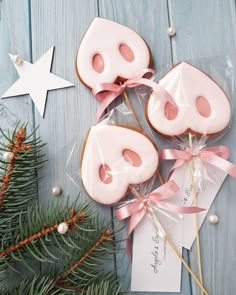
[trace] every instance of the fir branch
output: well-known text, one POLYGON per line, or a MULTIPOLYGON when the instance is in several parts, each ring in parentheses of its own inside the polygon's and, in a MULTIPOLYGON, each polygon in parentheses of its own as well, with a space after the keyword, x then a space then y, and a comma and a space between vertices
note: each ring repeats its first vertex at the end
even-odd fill
POLYGON ((110 228, 101 234, 101 235, 95 243, 84 253, 82 257, 81 257, 67 270, 58 277, 57 281, 60 282, 66 278, 69 275, 78 267, 83 263, 86 258, 93 252, 105 241, 112 241, 111 233, 113 232, 111 228, 110 228))
POLYGON ((63 289, 59 289, 55 287, 55 282, 52 278, 45 276, 41 277, 36 275, 30 280, 25 279, 18 285, 14 286, 11 290, 5 289, 0 290, 0 295, 80 295, 78 294, 85 295, 127 295, 131 293, 120 293, 121 286, 116 280, 114 275, 111 275, 105 279, 100 281, 99 283, 88 286, 87 290, 82 290, 82 291, 78 288, 69 289, 65 290, 63 289))
POLYGON ((35 131, 29 135, 25 134, 27 125, 17 126, 11 136, 1 131, 7 143, 0 144, 0 152, 10 152, 14 155, 10 163, 0 160, 0 279, 4 279, 13 270, 18 271, 18 282, 15 287, 10 283, 8 289, 0 290, 0 294, 7 295, 62 295, 67 294, 98 295, 118 295, 120 289, 118 280, 113 272, 103 272, 103 266, 110 259, 115 250, 115 232, 111 223, 101 226, 98 221, 98 216, 93 212, 93 207, 90 203, 78 204, 78 198, 73 204, 69 206, 69 197, 66 205, 61 201, 55 200, 45 208, 36 201, 38 191, 38 181, 37 172, 44 162, 44 155, 40 155, 41 150, 44 145, 40 138, 36 138, 35 131), (35 262, 46 262, 48 268, 36 275, 35 262), (68 225, 68 232, 63 235, 57 232, 58 227, 63 221, 68 225), (48 263, 52 263, 51 270, 48 263), (58 266, 55 262, 62 263, 58 266), (22 265, 24 270, 22 276, 22 265))
POLYGON ((7 289, 4 289, 0 290, 0 294, 3 295, 58 295, 60 294, 60 290, 55 289, 55 285, 53 280, 50 278, 46 276, 42 277, 40 277, 36 275, 30 280, 25 279, 18 285, 14 286, 11 290, 7 289))
POLYGON ((9 245, 9 239, 2 239, 0 247, 0 276, 5 277, 5 273, 9 266, 14 269, 14 262, 22 262, 29 270, 33 271, 27 262, 28 256, 42 262, 49 262, 54 263, 58 258, 54 253, 53 247, 63 254, 67 253, 67 248, 76 249, 81 249, 77 241, 82 237, 83 231, 87 232, 89 226, 92 231, 90 224, 93 217, 94 219, 93 205, 89 203, 86 203, 78 205, 78 199, 71 205, 64 206, 62 202, 56 202, 57 200, 54 202, 49 205, 45 211, 38 203, 28 208, 27 213, 21 213, 19 216, 19 229, 18 234, 11 237, 11 242, 9 245), (58 233, 57 229, 60 223, 66 222, 69 228, 67 233, 64 235, 58 233))
MULTIPOLYGON (((120 289, 121 289, 121 285, 118 285, 116 281, 104 280, 97 284, 93 284, 90 286, 89 286, 87 290, 83 295, 117 295, 121 294, 120 289)), ((125 294, 123 293, 122 293, 123 295, 125 294)), ((127 292, 126 294, 128 294, 127 292)))
POLYGON ((56 280, 56 286, 62 288, 67 289, 74 290, 74 288, 86 291, 88 286, 99 283, 103 280, 108 279, 107 274, 109 277, 112 273, 104 273, 102 268, 100 267, 105 265, 107 261, 110 260, 109 256, 113 253, 115 244, 113 240, 114 236, 114 232, 110 223, 102 229, 97 228, 96 231, 91 232, 86 235, 87 239, 79 241, 81 250, 73 251, 73 261, 68 262, 68 266, 59 275, 56 280))
POLYGON ((42 166, 45 161, 43 155, 40 155, 41 150, 44 145, 40 139, 35 137, 35 129, 28 137, 26 129, 27 124, 20 126, 18 124, 13 132, 11 136, 0 130, 7 143, 0 143, 0 151, 3 153, 8 152, 12 153, 13 157, 11 161, 7 162, 3 160, 0 160, 1 167, 0 168, 0 240, 4 238, 5 242, 10 235, 9 228, 14 232, 18 226, 17 222, 19 214, 26 211, 29 205, 35 200, 37 200, 38 190, 38 180, 37 175, 38 169, 42 166))
MULTIPOLYGON (((35 240, 39 239, 39 238, 44 236, 58 229, 59 224, 58 223, 52 226, 48 227, 45 224, 43 229, 40 231, 20 241, 16 244, 11 245, 10 247, 0 252, 0 257, 6 256, 7 255, 11 252, 16 250, 17 249, 26 245, 27 244, 31 243, 35 240)), ((72 228, 75 223, 79 221, 83 221, 85 217, 85 213, 82 211, 76 212, 73 210, 72 210, 68 213, 70 214, 70 218, 66 220, 62 221, 63 222, 67 223, 70 228, 72 228)))
POLYGON ((85 295, 112 295, 129 294, 127 293, 122 293, 120 292, 121 286, 117 280, 115 274, 109 273, 104 274, 106 275, 99 275, 98 281, 99 282, 88 285, 86 289, 81 289, 77 287, 72 287, 68 285, 63 286, 65 289, 61 288, 59 294, 62 295, 80 295, 78 294, 85 295))
MULTIPOLYGON (((24 143, 26 136, 26 130, 23 128, 21 128, 16 132, 14 140, 15 141, 9 140, 9 138, 5 136, 10 142, 8 144, 9 151, 13 154, 13 157, 9 164, 5 175, 2 176, 2 185, 0 191, 0 207, 2 206, 6 193, 7 188, 10 182, 12 172, 16 163, 16 159, 20 151, 26 151, 32 148, 32 144, 24 144, 24 143)), ((0 132, 3 134, 4 136, 4 132, 0 132)))

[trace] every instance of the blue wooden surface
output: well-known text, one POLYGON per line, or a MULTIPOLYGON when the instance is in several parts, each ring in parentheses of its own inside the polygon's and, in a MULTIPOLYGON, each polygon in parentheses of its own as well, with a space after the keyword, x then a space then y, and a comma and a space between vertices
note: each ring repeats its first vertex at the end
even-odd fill
MULTIPOLYGON (((172 0, 78 0, 0 0, 0 96, 17 79, 17 75, 7 53, 20 54, 24 59, 34 62, 51 46, 55 44, 55 50, 52 71, 75 84, 74 88, 49 92, 46 110, 45 119, 41 119, 28 96, 0 100, 0 126, 5 129, 13 126, 17 120, 28 121, 31 128, 40 123, 39 135, 48 143, 46 151, 50 160, 41 173, 45 176, 40 184, 39 199, 51 199, 51 187, 56 184, 61 186, 66 194, 76 195, 80 190, 66 177, 64 169, 73 143, 76 139, 82 141, 87 130, 94 120, 94 116, 97 104, 90 92, 78 81, 74 68, 74 61, 77 49, 83 34, 91 21, 96 16, 101 16, 128 26, 142 35, 149 45, 153 56, 154 66, 157 71, 165 66, 184 60, 197 64, 204 58, 210 62, 206 66, 206 70, 213 75, 211 63, 223 56, 229 56, 236 67, 236 20, 235 1, 209 0, 184 0, 180 1, 172 0), (177 35, 170 39, 167 34, 167 30, 170 25, 176 26, 177 35)), ((236 258, 235 254, 236 236, 235 216, 236 200, 234 193, 236 189, 236 181, 228 178, 219 193, 210 211, 218 214, 220 221, 217 226, 212 226, 205 220, 200 236, 203 259, 203 269, 205 286, 209 290, 209 294, 218 295, 236 295, 236 258)), ((123 289, 128 291, 130 283, 130 265, 125 253, 117 253, 111 267, 116 270, 123 283, 123 289)), ((221 139, 221 143, 229 145, 231 149, 231 161, 236 162, 235 138, 236 134, 236 120, 234 116, 230 131, 221 139)), ((188 295, 201 293, 183 268, 182 290, 180 294, 188 295)), ((184 252, 185 258, 190 261, 192 269, 196 269, 195 247, 191 253, 184 252)), ((104 217, 110 218, 112 214, 111 209, 98 206, 104 217)), ((158 144, 160 148, 167 145, 164 140, 157 138, 158 144)), ((236 110, 234 105, 234 114, 236 110)))

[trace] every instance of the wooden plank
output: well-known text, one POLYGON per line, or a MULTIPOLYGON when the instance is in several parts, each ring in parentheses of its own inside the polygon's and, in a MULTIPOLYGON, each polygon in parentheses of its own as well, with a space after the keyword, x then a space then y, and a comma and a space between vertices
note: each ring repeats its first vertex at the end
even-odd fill
MULTIPOLYGON (((207 0, 191 1, 187 0, 181 1, 177 1, 169 0, 169 12, 171 24, 175 26, 177 32, 176 37, 172 38, 172 49, 174 62, 183 61, 183 60, 192 62, 197 66, 201 66, 205 68, 209 74, 217 77, 216 73, 213 69, 219 65, 221 56, 226 56, 230 57, 235 71, 236 59, 235 55, 236 49, 236 28, 235 1, 207 0), (206 62, 202 61, 204 57, 206 62)), ((234 222, 236 200, 233 195, 236 189, 236 183, 234 179, 228 177, 210 210, 209 214, 216 213, 219 217, 219 225, 211 225, 206 219, 202 228, 200 237, 203 261, 203 269, 205 286, 208 290, 210 294, 219 295, 234 294, 236 289, 235 272, 236 257, 233 245, 236 243, 236 230, 234 222)), ((230 131, 216 144, 224 144, 229 146, 231 150, 231 162, 236 162, 235 140, 236 132, 236 122, 234 117, 230 131)), ((194 246, 191 255, 191 266, 196 269, 195 247, 194 246)), ((193 294, 200 294, 199 289, 193 284, 193 294)), ((235 104, 233 108, 233 113, 235 113, 235 104)), ((224 69, 221 69, 221 73, 224 74, 224 69)))
MULTIPOLYGON (((73 83, 75 87, 57 90, 49 92, 46 107, 45 117, 43 120, 35 109, 35 122, 40 125, 39 133, 44 141, 48 143, 45 150, 49 160, 46 167, 41 171, 44 178, 39 187, 39 196, 41 200, 46 200, 51 198, 51 190, 53 186, 57 185, 61 187, 64 193, 62 197, 65 201, 67 195, 70 195, 71 201, 81 191, 81 201, 88 199, 87 195, 83 192, 83 188, 74 184, 65 172, 65 167, 73 146, 76 141, 82 146, 86 134, 88 130, 94 122, 96 107, 96 102, 91 93, 78 79, 74 67, 76 53, 83 35, 89 24, 97 14, 97 0, 66 1, 59 0, 43 1, 31 1, 32 35, 32 48, 33 60, 35 61, 47 51, 51 46, 55 46, 52 68, 52 72, 61 77, 73 83)), ((101 218, 111 218, 111 212, 110 208, 103 206, 97 206, 101 214, 101 218)), ((110 268, 114 270, 114 264, 111 263, 110 268)), ((80 151, 78 151, 78 161, 80 158, 80 151)), ((78 164, 77 170, 78 174, 80 168, 78 164)))
MULTIPOLYGON (((49 160, 47 167, 43 172, 45 176, 45 180, 40 187, 40 199, 46 199, 50 198, 51 188, 55 185, 61 186, 65 195, 69 194, 73 196, 78 194, 80 190, 65 174, 65 167, 71 151, 72 147, 77 139, 82 146, 85 135, 94 121, 94 116, 96 108, 96 102, 91 93, 78 79, 74 67, 76 53, 82 37, 91 20, 97 15, 97 4, 95 0, 88 1, 84 0, 80 1, 73 0, 73 1, 54 0, 50 1, 45 0, 41 1, 31 1, 32 27, 32 46, 33 60, 35 61, 47 51, 51 46, 55 46, 52 68, 52 72, 61 77, 73 83, 75 87, 50 91, 49 90, 44 120, 40 116, 36 109, 35 112, 35 122, 40 125, 40 133, 42 137, 48 144, 46 150, 49 160)), ((109 209, 104 209, 104 214, 110 216, 109 209)), ((85 199, 85 194, 82 195, 85 199)), ((78 160, 80 156, 78 153, 78 160)))
MULTIPOLYGON (((111 0, 113 1, 99 0, 99 16, 112 20, 127 26, 136 31, 145 39, 151 50, 153 59, 153 66, 158 72, 159 76, 171 66, 172 62, 170 42, 167 32, 169 26, 167 5, 166 1, 161 1, 149 0, 147 6, 147 1, 143 0, 135 1, 136 0, 125 1, 111 0)), ((130 286, 130 279, 131 265, 124 251, 116 254, 116 266, 118 275, 123 283, 123 291, 129 290, 130 286)), ((144 119, 144 113, 142 109, 140 109, 137 98, 133 91, 129 91, 129 96, 139 118, 145 131, 150 132, 144 119)), ((190 295, 191 293, 188 274, 184 268, 183 272, 182 287, 182 291, 180 294, 190 295)), ((165 141, 153 134, 160 149, 168 144, 165 141)), ((121 238, 126 239, 126 230, 123 230, 121 234, 121 238)), ((161 168, 165 175, 167 170, 162 167, 161 168)), ((167 295, 170 293, 157 293, 167 295)), ((146 293, 137 293, 140 294, 148 294, 146 293)), ((185 258, 188 259, 188 258, 185 254, 185 258)))
MULTIPOLYGON (((8 53, 17 54, 27 61, 31 61, 30 39, 29 18, 28 11, 29 9, 28 4, 28 0, 17 1, 13 0, 4 0, 0 2, 0 98, 5 92, 18 78, 17 72, 9 57, 8 53)), ((18 121, 24 122, 28 122, 29 131, 34 128, 34 122, 32 108, 32 99, 27 95, 23 96, 19 96, 5 99, 0 99, 0 127, 4 130, 13 130, 18 121)), ((9 286, 15 279, 15 273, 7 277, 5 282, 0 283, 0 286, 9 286)), ((0 134, 0 141, 5 140, 0 134)), ((35 270, 37 269, 37 263, 34 264, 35 270)))
MULTIPOLYGON (((18 79, 18 75, 13 64, 9 57, 8 53, 18 54, 27 61, 31 61, 30 44, 29 19, 28 14, 28 0, 19 1, 9 0, 0 1, 0 74, 1 72, 0 81, 0 97, 4 94, 7 89, 18 79)), ((5 130, 9 128, 11 129, 15 127, 16 122, 20 120, 23 122, 29 122, 29 127, 33 129, 33 119, 31 98, 28 96, 21 96, 3 99, 0 99, 0 127, 5 130)))

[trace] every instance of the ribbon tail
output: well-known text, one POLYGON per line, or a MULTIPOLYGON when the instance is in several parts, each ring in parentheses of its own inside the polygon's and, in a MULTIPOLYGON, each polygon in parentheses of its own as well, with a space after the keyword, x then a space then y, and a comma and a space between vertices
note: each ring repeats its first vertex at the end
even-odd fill
POLYGON ((236 178, 236 165, 235 165, 231 163, 225 159, 215 155, 211 153, 202 154, 204 153, 202 153, 200 157, 201 160, 218 168, 222 170, 231 176, 235 178, 236 178))
POLYGON ((96 119, 96 123, 99 121, 102 115, 108 106, 113 102, 116 97, 110 96, 112 97, 109 97, 103 100, 98 107, 96 114, 95 121, 96 119))
POLYGON ((151 199, 159 201, 159 200, 163 200, 171 198, 179 189, 178 185, 172 180, 170 180, 159 187, 155 190, 151 192, 151 193, 147 195, 147 199, 151 199))
POLYGON ((172 204, 161 202, 163 201, 159 201, 158 204, 158 208, 163 210, 175 213, 179 213, 188 214, 198 213, 206 210, 206 209, 194 206, 180 206, 172 204))
POLYGON ((202 153, 207 152, 211 152, 217 156, 222 158, 227 159, 229 158, 229 148, 226 146, 211 146, 213 147, 205 148, 203 149, 202 153))
POLYGON ((177 107, 177 106, 174 100, 170 94, 162 87, 157 83, 153 81, 146 78, 138 78, 130 80, 127 84, 128 87, 136 87, 136 86, 141 84, 149 87, 153 89, 154 92, 158 93, 171 104, 177 107))

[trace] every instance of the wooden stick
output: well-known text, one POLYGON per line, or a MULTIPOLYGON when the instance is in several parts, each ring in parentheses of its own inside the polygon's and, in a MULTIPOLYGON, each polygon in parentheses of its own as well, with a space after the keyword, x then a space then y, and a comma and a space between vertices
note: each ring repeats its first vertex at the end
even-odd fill
POLYGON ((159 168, 157 171, 157 173, 156 173, 161 185, 165 184, 164 183, 164 181, 160 173, 159 168))
POLYGON ((124 96, 124 97, 129 109, 131 110, 132 116, 134 120, 136 125, 138 128, 138 129, 142 130, 142 128, 136 116, 135 112, 133 108, 126 92, 125 90, 123 94, 124 96))
POLYGON ((199 281, 199 280, 191 269, 182 256, 179 252, 175 245, 172 241, 170 237, 167 234, 165 238, 169 244, 172 249, 181 261, 185 267, 191 275, 201 290, 201 293, 207 295, 209 295, 203 286, 201 281, 199 281))
MULTIPOLYGON (((199 280, 188 265, 169 236, 166 233, 163 227, 157 218, 154 211, 153 210, 152 206, 148 204, 147 206, 150 214, 155 221, 156 226, 161 229, 163 235, 166 240, 179 259, 180 259, 183 264, 198 285, 201 290, 201 294, 204 295, 204 294, 208 295, 207 291, 204 288, 202 282, 201 260, 200 251, 200 245, 198 231, 198 219, 196 225, 199 247, 197 247, 198 251, 198 257, 199 259, 200 256, 200 260, 198 259, 198 261, 200 276, 200 282, 199 280)), ((133 108, 128 97, 127 93, 124 90, 124 97, 129 109, 130 109, 134 120, 138 128, 138 129, 142 130, 141 125, 140 125, 133 108)), ((138 199, 142 198, 142 197, 131 184, 129 187, 131 191, 138 199)), ((158 169, 157 172, 157 177, 158 177, 161 184, 164 184, 164 181, 158 169)), ((197 214, 195 214, 195 218, 197 218, 197 214)))
MULTIPOLYGON (((155 211, 154 213, 153 207, 149 204, 147 204, 147 206, 149 214, 152 218, 156 225, 158 229, 159 228, 162 233, 163 237, 164 238, 180 260, 190 274, 201 290, 202 294, 208 295, 207 291, 204 288, 202 284, 186 262, 177 248, 173 242, 170 236, 167 235, 165 230, 160 222, 156 216, 155 211)), ((136 190, 134 186, 130 185, 129 188, 133 194, 134 194, 137 199, 143 199, 139 192, 136 190)))
MULTIPOLYGON (((201 253, 200 244, 200 240, 198 226, 198 215, 196 212, 194 215, 194 219, 196 240, 197 254, 198 268, 200 279, 201 284, 203 285, 202 265, 201 253)), ((193 205, 196 206, 197 206, 197 186, 196 179, 194 175, 194 166, 193 168, 191 163, 190 165, 192 177, 193 191, 193 205)), ((192 135, 193 134, 189 133, 189 146, 192 151, 192 135)), ((204 295, 203 291, 201 289, 201 295, 204 295)))

